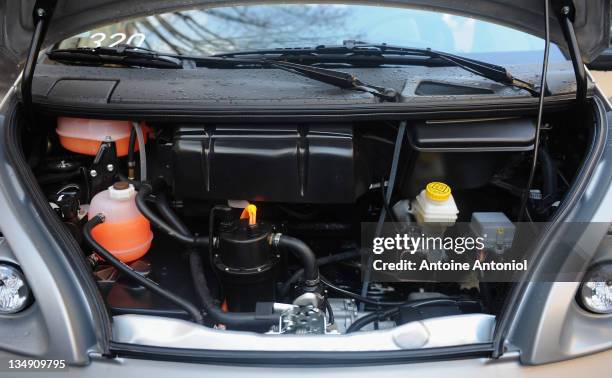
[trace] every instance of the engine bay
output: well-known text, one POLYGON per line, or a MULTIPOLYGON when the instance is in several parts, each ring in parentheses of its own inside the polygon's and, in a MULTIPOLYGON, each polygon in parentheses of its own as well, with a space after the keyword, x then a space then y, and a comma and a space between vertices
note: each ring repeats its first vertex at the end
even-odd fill
MULTIPOLYGON (((326 335, 389 330, 415 321, 473 314, 497 315, 501 310, 511 282, 481 282, 471 277, 459 283, 417 279, 399 282, 370 282, 363 270, 362 224, 386 221, 415 228, 417 233, 427 233, 430 226, 443 224, 445 233, 456 223, 494 222, 509 235, 518 219, 536 133, 536 120, 529 117, 327 123, 186 123, 125 120, 111 120, 42 115, 43 131, 25 127, 22 144, 30 165, 52 208, 81 247, 106 304, 112 315, 136 314, 189 320, 219 330, 294 335, 326 335)), ((579 168, 587 144, 588 130, 573 128, 571 120, 581 115, 559 112, 548 115, 543 125, 539 162, 525 212, 531 221, 547 221, 554 213, 579 168)), ((483 260, 503 258, 504 246, 482 247, 483 260)))

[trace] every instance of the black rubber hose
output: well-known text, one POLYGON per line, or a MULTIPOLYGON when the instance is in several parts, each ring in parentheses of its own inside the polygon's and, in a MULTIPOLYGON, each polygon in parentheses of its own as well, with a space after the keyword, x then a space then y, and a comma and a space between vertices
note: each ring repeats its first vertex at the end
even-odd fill
POLYGON ((146 198, 153 193, 153 186, 149 183, 141 183, 136 199, 135 198, 137 207, 144 216, 154 225, 168 235, 185 244, 199 246, 208 246, 209 241, 207 237, 202 237, 194 236, 190 234, 186 234, 176 229, 159 216, 149 208, 146 202, 146 198))
POLYGON ((545 148, 541 147, 539 151, 539 161, 542 174, 542 183, 543 199, 550 200, 554 196, 557 190, 558 184, 556 164, 548 152, 545 148))
MULTIPOLYGON (((332 255, 319 258, 315 261, 318 267, 329 264, 346 260, 360 256, 361 252, 358 250, 349 250, 351 251, 342 252, 332 255)), ((283 298, 287 295, 292 284, 296 284, 303 275, 304 270, 303 268, 298 270, 286 281, 282 285, 279 290, 280 297, 283 298)))
POLYGON ((260 315, 253 313, 225 312, 216 306, 214 299, 210 293, 203 270, 201 254, 197 251, 192 251, 189 256, 190 268, 192 277, 198 298, 200 299, 202 306, 212 320, 216 323, 221 323, 232 328, 255 328, 268 327, 278 324, 280 314, 266 314, 260 315))
POLYGON ((91 246, 105 261, 113 266, 119 271, 129 278, 158 295, 164 298, 182 308, 191 316, 196 323, 203 324, 203 316, 198 308, 186 300, 161 287, 155 282, 143 276, 135 271, 129 266, 119 260, 95 240, 92 235, 92 230, 97 226, 104 222, 104 217, 99 214, 88 221, 84 227, 84 236, 86 240, 91 246))
POLYGON ((133 126, 131 129, 128 148, 128 162, 135 162, 134 158, 135 152, 135 147, 137 135, 136 130, 133 126))
POLYGON ((156 195, 155 200, 155 204, 159 213, 168 223, 182 234, 192 236, 192 234, 190 230, 176 214, 172 209, 170 205, 169 201, 165 192, 161 192, 156 195))
MULTIPOLYGON (((136 129, 137 128, 133 127, 131 129, 128 147, 128 157, 127 159, 129 176, 133 176, 134 174, 136 164, 134 156, 135 154, 135 147, 137 136, 136 129)), ((134 176, 129 178, 134 179, 134 176)))
POLYGON ((291 251, 295 256, 299 258, 303 266, 304 271, 303 276, 307 284, 311 284, 318 283, 319 279, 319 272, 315 254, 307 244, 296 238, 285 235, 281 235, 276 243, 278 248, 291 251))
POLYGON ((355 320, 351 325, 347 328, 346 333, 352 333, 360 330, 367 325, 375 321, 380 320, 394 316, 399 313, 399 308, 393 308, 380 312, 373 312, 355 320))

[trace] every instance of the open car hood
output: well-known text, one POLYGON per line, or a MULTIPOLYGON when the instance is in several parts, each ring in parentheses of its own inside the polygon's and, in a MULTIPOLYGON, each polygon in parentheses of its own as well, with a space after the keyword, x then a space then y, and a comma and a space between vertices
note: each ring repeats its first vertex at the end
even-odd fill
MULTIPOLYGON (((183 8, 207 6, 218 6, 255 3, 254 1, 200 0, 59 0, 57 4, 45 38, 44 47, 87 30, 123 19, 147 15, 183 8)), ((544 36, 544 0, 393 0, 365 1, 352 1, 363 4, 371 3, 413 7, 468 16, 501 24, 542 37, 544 36)), ((574 11, 574 27, 584 62, 588 63, 594 59, 608 46, 609 26, 609 0, 549 0, 551 4, 550 12, 551 38, 564 52, 568 51, 558 17, 561 8, 564 4, 573 3, 574 11)), ((33 0, 3 2, 1 31, 3 44, 1 52, 5 64, 19 65, 25 61, 33 29, 32 14, 37 2, 33 0)), ((296 2, 289 0, 279 1, 285 3, 296 2)), ((37 0, 42 4, 49 0, 37 0)), ((302 3, 317 2, 315 1, 302 1, 302 3)))

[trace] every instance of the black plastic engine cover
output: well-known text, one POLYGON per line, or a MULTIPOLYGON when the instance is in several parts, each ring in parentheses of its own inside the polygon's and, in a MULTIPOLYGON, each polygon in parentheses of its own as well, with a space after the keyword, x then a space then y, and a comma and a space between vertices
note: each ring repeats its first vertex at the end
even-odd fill
POLYGON ((296 125, 263 127, 251 126, 219 126, 215 127, 191 126, 180 127, 175 131, 173 150, 173 168, 175 197, 181 199, 241 199, 255 201, 325 203, 351 203, 368 188, 358 177, 356 151, 354 147, 352 125, 310 125, 296 125))

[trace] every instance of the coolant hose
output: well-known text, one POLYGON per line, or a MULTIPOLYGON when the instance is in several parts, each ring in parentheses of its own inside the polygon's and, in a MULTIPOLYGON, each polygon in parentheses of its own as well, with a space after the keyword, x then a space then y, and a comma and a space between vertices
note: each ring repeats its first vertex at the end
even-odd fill
POLYGON ((95 240, 92 235, 92 230, 97 226, 104 222, 104 215, 98 214, 88 221, 84 227, 84 235, 85 239, 91 246, 105 261, 113 266, 119 271, 134 281, 158 295, 164 298, 182 308, 191 316, 196 323, 203 324, 203 316, 199 309, 188 301, 159 286, 157 283, 143 276, 135 271, 129 266, 119 260, 95 240))
MULTIPOLYGON (((329 264, 346 260, 361 256, 361 251, 357 250, 349 250, 351 251, 342 252, 332 255, 319 258, 316 261, 318 267, 329 264)), ((296 283, 303 275, 305 269, 299 269, 280 287, 279 292, 280 297, 283 298, 287 295, 292 284, 296 283)))
POLYGON ((137 207, 146 218, 158 228, 168 235, 185 244, 199 246, 208 246, 209 241, 208 237, 201 237, 188 234, 176 229, 159 216, 149 208, 146 202, 146 198, 153 193, 153 185, 144 181, 139 187, 135 200, 137 207))
POLYGON ((173 227, 179 232, 185 235, 191 235, 191 231, 189 229, 171 208, 169 201, 165 192, 161 192, 156 194, 155 203, 158 211, 163 218, 173 227))
POLYGON ((319 271, 316 256, 309 246, 301 240, 290 236, 279 234, 274 234, 272 238, 272 245, 282 250, 288 250, 294 254, 302 263, 304 271, 303 275, 306 285, 311 286, 319 285, 319 271))
POLYGON ((216 323, 220 323, 233 328, 259 328, 268 327, 278 324, 280 315, 272 313, 270 314, 265 314, 233 312, 225 312, 215 304, 215 300, 210 293, 205 276, 203 272, 203 267, 201 253, 195 250, 190 252, 189 259, 191 273, 197 295, 200 300, 202 306, 209 317, 216 323))

